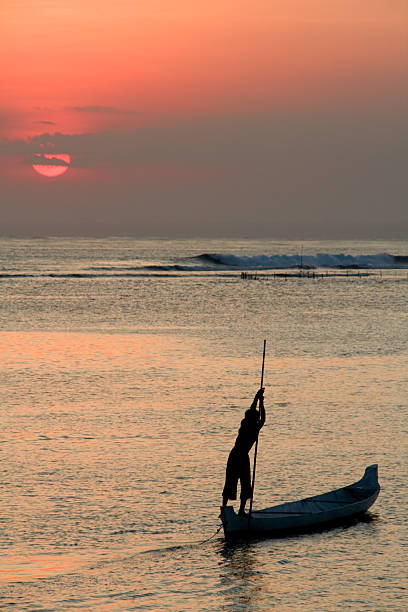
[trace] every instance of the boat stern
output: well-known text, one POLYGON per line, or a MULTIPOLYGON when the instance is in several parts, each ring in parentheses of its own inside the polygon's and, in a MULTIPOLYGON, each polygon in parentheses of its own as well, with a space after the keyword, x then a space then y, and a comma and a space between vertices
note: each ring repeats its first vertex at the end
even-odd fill
POLYGON ((248 518, 240 516, 236 514, 234 508, 231 506, 220 506, 220 518, 222 522, 225 536, 227 536, 244 532, 248 530, 248 518))

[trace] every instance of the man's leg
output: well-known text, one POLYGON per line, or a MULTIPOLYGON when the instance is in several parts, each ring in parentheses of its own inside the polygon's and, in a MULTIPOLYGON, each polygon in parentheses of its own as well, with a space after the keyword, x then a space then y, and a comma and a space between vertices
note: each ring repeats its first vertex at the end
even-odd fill
POLYGON ((231 452, 227 462, 225 483, 224 488, 222 494, 222 500, 223 506, 226 506, 229 499, 231 500, 235 500, 237 495, 238 473, 234 453, 231 452))
POLYGON ((241 491, 240 498, 241 502, 238 514, 242 516, 246 516, 245 509, 246 501, 251 498, 251 491, 252 493, 251 484, 250 465, 249 456, 247 455, 242 464, 241 469, 240 477, 241 491))

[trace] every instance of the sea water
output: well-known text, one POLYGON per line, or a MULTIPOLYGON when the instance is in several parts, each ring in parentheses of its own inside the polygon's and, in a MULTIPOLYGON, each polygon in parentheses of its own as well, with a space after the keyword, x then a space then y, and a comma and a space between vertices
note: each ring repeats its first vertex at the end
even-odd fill
POLYGON ((85 239, 2 239, 0 243, 0 373, 1 419, 0 608, 20 610, 232 610, 405 610, 408 605, 407 467, 408 277, 408 242, 310 242, 231 240, 138 240, 127 238, 85 239), (380 496, 364 521, 313 534, 233 543, 225 542, 218 518, 226 461, 241 419, 260 383, 263 340, 267 340, 265 375, 267 421, 259 438, 254 507, 261 508, 338 488, 360 478, 368 464, 379 463, 380 496), (242 271, 256 271, 255 280, 241 278, 242 271), (314 277, 298 266, 313 266, 314 277))

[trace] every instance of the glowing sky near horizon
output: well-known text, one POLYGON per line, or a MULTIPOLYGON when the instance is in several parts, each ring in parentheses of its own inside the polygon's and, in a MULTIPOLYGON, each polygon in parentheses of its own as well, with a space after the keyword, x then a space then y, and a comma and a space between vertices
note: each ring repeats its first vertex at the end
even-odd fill
MULTIPOLYGON (((227 120, 281 114, 356 112, 365 117, 379 113, 382 119, 402 115, 408 95, 408 6, 404 0, 330 0, 252 0, 220 0, 216 2, 177 0, 119 0, 114 3, 103 0, 27 0, 21 1, 3 0, 0 9, 0 50, 3 61, 0 89, 0 121, 2 142, 3 176, 17 177, 21 184, 35 179, 21 168, 20 174, 13 166, 12 155, 28 153, 23 144, 47 134, 64 134, 63 147, 73 145, 71 135, 78 137, 73 150, 51 149, 56 154, 73 154, 72 170, 64 176, 64 181, 80 181, 75 168, 97 168, 89 141, 82 146, 79 139, 93 133, 97 139, 109 132, 115 142, 120 134, 136 133, 139 129, 175 126, 186 121, 194 123, 210 117, 227 120)), ((144 162, 138 155, 137 166, 156 166, 150 153, 144 162)), ((195 176, 182 159, 180 176, 195 176)), ((122 164, 122 173, 136 162, 131 154, 122 164)), ((113 165, 118 166, 117 143, 111 155, 113 165)))

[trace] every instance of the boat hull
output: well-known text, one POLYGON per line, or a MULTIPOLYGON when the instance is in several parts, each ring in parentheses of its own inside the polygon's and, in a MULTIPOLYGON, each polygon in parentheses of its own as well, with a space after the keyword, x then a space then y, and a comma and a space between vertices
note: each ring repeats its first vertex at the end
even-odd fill
POLYGON ((226 538, 241 537, 279 536, 291 533, 319 530, 333 524, 337 524, 346 522, 365 513, 375 503, 380 491, 378 480, 377 464, 366 468, 363 478, 354 484, 320 495, 293 502, 286 503, 259 511, 253 511, 250 517, 242 517, 237 515, 232 506, 221 507, 221 518, 226 538))

